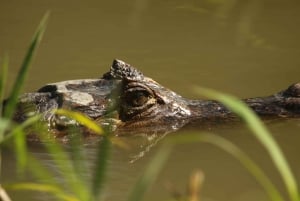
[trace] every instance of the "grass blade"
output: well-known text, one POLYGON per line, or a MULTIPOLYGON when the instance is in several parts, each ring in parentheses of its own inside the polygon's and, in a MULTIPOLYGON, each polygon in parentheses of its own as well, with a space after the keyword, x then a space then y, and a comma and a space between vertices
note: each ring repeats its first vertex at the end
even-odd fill
POLYGON ((56 165, 65 181, 72 191, 74 193, 75 193, 80 200, 87 200, 90 196, 89 190, 85 184, 85 182, 80 181, 80 175, 77 175, 73 165, 70 158, 60 145, 54 140, 52 141, 49 139, 44 139, 42 134, 41 136, 43 141, 47 141, 48 142, 43 144, 46 148, 48 152, 52 157, 56 165))
POLYGON ((55 111, 56 114, 65 116, 67 117, 75 120, 84 126, 88 128, 97 134, 101 135, 102 134, 104 133, 101 127, 92 120, 90 119, 86 116, 78 112, 71 111, 63 109, 59 109, 55 111))
POLYGON ((68 134, 69 132, 72 136, 70 140, 70 153, 71 161, 73 165, 74 169, 74 171, 80 180, 81 182, 85 182, 85 185, 88 186, 86 175, 88 169, 84 152, 84 144, 83 146, 84 140, 82 142, 82 133, 80 132, 80 128, 73 126, 71 126, 68 130, 68 134))
POLYGON ((60 189, 62 188, 58 188, 55 186, 45 184, 31 183, 18 183, 14 184, 6 185, 7 190, 8 189, 15 190, 28 190, 39 191, 43 192, 50 193, 55 196, 65 201, 80 201, 80 200, 71 195, 66 194, 65 192, 60 189))
MULTIPOLYGON (((13 137, 15 144, 15 148, 17 159, 17 163, 18 173, 22 173, 26 165, 27 161, 27 152, 26 135, 24 131, 25 129, 40 120, 40 116, 37 115, 30 118, 21 124, 16 126, 6 135, 0 140, 0 145, 4 142, 13 137)), ((1 125, 4 123, 4 125, 7 128, 10 122, 8 121, 0 120, 0 130, 3 130, 1 125)))
MULTIPOLYGON (((5 92, 5 87, 7 75, 8 63, 8 58, 6 55, 3 60, 3 64, 1 65, 0 78, 0 145, 4 137, 4 134, 9 125, 9 121, 3 118, 2 119, 3 108, 3 104, 5 92)), ((2 189, 1 184, 0 182, 0 198, 1 199, 10 201, 10 199, 6 193, 4 189, 2 189)), ((2 151, 0 146, 0 148, 0 180, 1 182, 2 163, 2 151)))
POLYGON ((98 146, 98 150, 97 157, 96 165, 93 175, 92 188, 93 195, 94 197, 96 201, 98 197, 105 182, 107 169, 108 167, 108 162, 110 155, 111 146, 111 142, 108 136, 104 136, 102 140, 101 139, 98 146))
POLYGON ((17 170, 19 173, 23 173, 26 166, 27 158, 27 149, 25 135, 24 131, 21 129, 16 129, 14 135, 15 148, 17 159, 17 170))
POLYGON ((25 57, 21 66, 20 70, 18 74, 15 82, 12 88, 12 90, 8 99, 8 101, 4 111, 4 117, 8 118, 9 119, 12 117, 17 103, 18 97, 20 93, 26 77, 28 71, 33 59, 34 55, 39 44, 41 40, 46 27, 46 24, 49 16, 49 12, 47 12, 42 19, 39 25, 31 43, 28 49, 25 57))
POLYGON ((279 146, 270 133, 257 116, 245 103, 238 99, 232 96, 212 90, 201 88, 196 88, 196 92, 209 98, 214 99, 222 103, 231 110, 242 118, 255 136, 261 142, 268 152, 272 160, 279 172, 283 180, 285 185, 291 201, 299 201, 299 196, 297 183, 294 177, 287 161, 284 155, 279 146))
MULTIPOLYGON (((16 133, 18 133, 18 130, 23 130, 38 122, 39 120, 40 122, 41 117, 40 115, 36 115, 34 116, 29 118, 24 122, 21 124, 14 126, 14 128, 6 135, 4 137, 1 142, 1 139, 0 141, 0 145, 6 141, 7 141, 15 136, 16 133)), ((11 122, 7 121, 7 125, 9 125, 9 123, 11 122)), ((1 130, 1 125, 0 128, 1 130)))
POLYGON ((143 174, 139 179, 135 185, 129 196, 127 200, 130 201, 141 201, 146 191, 154 182, 162 168, 167 160, 168 156, 170 155, 172 146, 169 145, 171 144, 165 144, 165 145, 161 147, 149 164, 150 164, 147 168, 143 174))
MULTIPOLYGON (((48 185, 57 186, 59 189, 59 184, 58 186, 56 179, 55 181, 55 176, 53 175, 51 171, 50 171, 43 165, 41 163, 36 157, 33 157, 30 153, 28 156, 28 160, 29 162, 27 164, 28 168, 31 172, 33 176, 34 176, 38 179, 44 181, 46 181, 48 185)), ((60 187, 63 188, 63 186, 60 187)))
MULTIPOLYGON (((29 155, 28 158, 29 163, 27 163, 28 167, 28 168, 35 177, 40 180, 43 181, 43 184, 39 184, 39 185, 44 186, 49 186, 51 190, 52 189, 64 189, 63 193, 69 197, 73 198, 71 200, 74 198, 74 200, 79 200, 73 196, 67 194, 64 192, 68 192, 68 190, 66 190, 66 186, 62 183, 61 183, 56 180, 57 178, 51 171, 41 164, 41 162, 36 158, 31 155, 29 155)), ((30 189, 22 188, 19 190, 31 190, 42 191, 38 185, 37 189, 36 186, 31 186, 30 189)), ((64 200, 64 197, 58 196, 56 195, 57 191, 51 191, 47 190, 43 192, 46 192, 51 193, 60 198, 64 200)), ((15 189, 18 190, 18 189, 19 188, 15 189)))
POLYGON ((1 144, 4 140, 5 136, 4 138, 4 133, 7 129, 8 128, 9 128, 11 122, 10 121, 6 119, 0 118, 0 146, 1 144))
POLYGON ((53 186, 58 186, 56 180, 55 181, 55 176, 44 166, 40 163, 39 159, 38 159, 30 154, 28 156, 28 161, 27 166, 28 168, 35 177, 40 180, 47 181, 47 183, 52 185, 53 186))

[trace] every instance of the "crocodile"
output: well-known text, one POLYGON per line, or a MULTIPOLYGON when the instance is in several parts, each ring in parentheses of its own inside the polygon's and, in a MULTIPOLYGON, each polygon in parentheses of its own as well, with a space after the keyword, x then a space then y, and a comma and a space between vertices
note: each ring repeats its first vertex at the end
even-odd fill
MULTIPOLYGON (((159 133, 173 132, 187 125, 191 124, 201 126, 211 122, 220 122, 235 119, 235 115, 221 103, 213 100, 191 100, 183 97, 146 76, 134 67, 120 60, 115 59, 112 64, 109 72, 105 73, 100 79, 92 79, 72 80, 49 84, 42 87, 35 92, 31 93, 26 93, 20 96, 17 111, 15 115, 15 121, 23 121, 30 116, 38 113, 42 115, 43 122, 47 122, 49 129, 58 133, 64 130, 70 125, 78 125, 77 122, 64 116, 54 113, 55 109, 62 108, 79 112, 87 116, 102 126, 109 126, 117 135, 159 133)), ((284 90, 270 96, 244 99, 243 101, 259 115, 263 117, 300 117, 300 83, 296 83, 284 90)))

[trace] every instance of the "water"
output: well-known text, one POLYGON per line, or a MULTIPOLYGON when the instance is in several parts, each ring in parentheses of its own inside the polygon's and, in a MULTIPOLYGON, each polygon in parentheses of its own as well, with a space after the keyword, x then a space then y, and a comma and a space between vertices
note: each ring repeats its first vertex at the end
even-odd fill
MULTIPOLYGON (((128 62, 163 85, 186 97, 193 98, 197 97, 191 88, 195 85, 205 86, 234 94, 242 98, 272 94, 285 88, 292 83, 299 82, 300 67, 300 25, 300 5, 298 1, 269 0, 231 1, 181 1, 177 0, 167 1, 134 0, 94 1, 85 2, 75 1, 39 1, 35 0, 21 1, 0 1, 0 56, 8 51, 10 58, 9 80, 13 80, 37 24, 46 10, 51 10, 51 18, 44 38, 29 74, 24 91, 33 91, 48 83, 72 79, 97 78, 107 71, 113 59, 118 58, 128 62)), ((266 196, 255 181, 235 159, 214 147, 206 144, 196 144, 177 146, 155 184, 147 194, 145 200, 165 200, 171 196, 165 187, 167 183, 172 183, 179 191, 184 191, 189 174, 196 169, 201 169, 205 175, 205 181, 201 193, 203 200, 212 201, 266 200, 266 196)), ((124 139, 134 147, 127 151, 114 147, 108 184, 105 193, 108 200, 125 200, 126 195, 138 176, 149 163, 156 150, 155 146, 143 157, 134 163, 129 163, 130 159, 144 149, 138 145, 146 143, 144 139, 131 137, 124 139)), ((267 154, 242 125, 230 125, 224 128, 213 128, 213 132, 223 136, 237 144, 249 153, 268 173, 276 184, 284 191, 282 183, 267 154)), ((299 119, 281 122, 269 122, 268 126, 283 149, 298 180, 300 176, 299 150, 298 146, 300 125, 299 119)), ((3 180, 9 182, 18 180, 14 170, 14 158, 12 153, 4 151, 3 180)), ((55 171, 51 157, 40 148, 30 147, 30 151, 55 171)), ((29 192, 10 192, 15 201, 26 198, 33 200, 40 200, 42 195, 29 192)), ((88 146, 84 148, 88 154, 90 167, 95 161, 95 147, 88 146)), ((179 130, 178 135, 186 133, 179 130)))

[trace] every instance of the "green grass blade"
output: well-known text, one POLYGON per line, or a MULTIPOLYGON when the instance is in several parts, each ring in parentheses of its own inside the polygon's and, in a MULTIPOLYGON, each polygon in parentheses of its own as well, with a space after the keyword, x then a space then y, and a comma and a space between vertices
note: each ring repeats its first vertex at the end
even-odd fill
POLYGON ((93 195, 95 200, 97 200, 98 196, 99 196, 105 182, 107 169, 108 169, 108 161, 110 157, 111 143, 111 142, 108 136, 104 136, 99 143, 98 148, 98 150, 96 164, 93 174, 92 189, 93 195))
POLYGON ((25 167, 26 167, 27 159, 27 149, 25 135, 24 131, 21 129, 16 129, 14 134, 15 150, 17 158, 17 171, 20 173, 24 173, 25 167))
POLYGON ((256 179, 263 188, 268 195, 272 201, 285 201, 281 195, 270 179, 266 175, 260 167, 245 153, 232 143, 224 138, 210 133, 202 133, 200 134, 190 134, 178 135, 170 139, 170 142, 175 145, 178 144, 183 144, 199 142, 204 142, 209 143, 218 147, 224 151, 228 153, 237 159, 256 179))
MULTIPOLYGON (((28 166, 28 168, 35 177, 39 180, 43 181, 44 184, 52 186, 53 188, 60 189, 64 189, 64 192, 69 192, 69 189, 65 189, 67 188, 65 187, 69 185, 69 183, 65 184, 57 181, 61 179, 61 178, 58 179, 56 175, 54 175, 51 171, 53 170, 47 168, 43 165, 41 163, 37 158, 32 156, 33 155, 29 155, 28 158, 29 163, 27 164, 28 166)), ((84 200, 79 198, 81 197, 76 193, 72 193, 76 195, 76 199, 77 199, 84 200)), ((70 177, 63 175, 65 180, 66 179, 70 177)), ((48 192, 54 194, 57 192, 48 192)), ((80 182, 80 180, 76 181, 79 182, 80 182)), ((64 174, 68 174, 67 172, 64 174)))
MULTIPOLYGON (((4 137, 1 141, 0 139, 0 145, 5 142, 14 137, 17 132, 18 134, 18 130, 22 130, 26 129, 26 128, 31 126, 39 121, 40 121, 41 117, 40 115, 36 115, 34 116, 29 118, 24 122, 21 124, 14 126, 12 130, 6 135, 4 137)), ((9 121, 6 122, 9 124, 9 121)))
POLYGON ((161 147, 149 164, 142 176, 139 179, 135 185, 129 196, 127 200, 130 201, 138 201, 142 200, 143 197, 148 188, 153 184, 159 173, 167 160, 168 156, 170 155, 172 146, 169 145, 171 144, 165 144, 167 145, 161 147))
POLYGON ((90 119, 86 116, 78 112, 71 111, 63 109, 59 109, 55 111, 56 114, 65 116, 67 117, 75 120, 84 126, 88 128, 97 134, 101 135, 102 134, 104 133, 101 127, 92 120, 90 119))
MULTIPOLYGON (((3 64, 1 65, 0 78, 0 117, 2 117, 2 113, 3 105, 2 105, 4 100, 5 90, 6 80, 7 76, 8 62, 8 56, 4 56, 3 60, 3 64)), ((1 136, 1 132, 0 134, 1 136)))
POLYGON ((39 25, 31 43, 28 49, 25 57, 21 66, 20 70, 18 74, 15 82, 13 86, 6 106, 4 112, 4 117, 8 118, 9 119, 11 118, 14 112, 17 103, 18 97, 20 93, 26 77, 28 71, 33 59, 34 55, 39 44, 41 40, 46 27, 47 19, 48 21, 49 12, 47 12, 42 19, 39 25))
POLYGON ((245 103, 238 99, 232 96, 211 90, 202 88, 196 88, 196 92, 201 95, 203 95, 209 98, 219 101, 243 119, 252 132, 263 145, 266 149, 279 172, 283 180, 288 192, 291 201, 299 201, 299 196, 297 183, 294 177, 287 161, 279 146, 270 133, 257 116, 245 103))
POLYGON ((81 201, 75 197, 71 195, 66 194, 62 189, 55 186, 50 185, 46 184, 30 183, 15 183, 17 184, 12 184, 4 186, 8 189, 13 190, 30 190, 43 192, 50 193, 55 196, 62 200, 67 201, 81 201))
POLYGON ((80 130, 80 128, 73 126, 72 127, 68 129, 68 133, 71 133, 72 136, 70 140, 70 156, 72 160, 71 160, 76 174, 80 180, 81 182, 85 182, 85 185, 88 186, 87 177, 86 179, 86 174, 88 171, 88 169, 84 152, 84 147, 82 139, 82 134, 80 130))
MULTIPOLYGON (((0 118, 0 187, 1 189, 2 174, 1 175, 2 169, 2 150, 1 143, 3 139, 5 131, 9 126, 10 125, 10 121, 9 121, 6 119, 4 119, 0 118)), ((6 195, 4 189, 3 192, 3 196, 5 196, 6 195)))
MULTIPOLYGON (((23 130, 40 120, 40 116, 37 115, 28 119, 23 123, 19 125, 14 126, 14 128, 6 135, 0 140, 0 145, 9 139, 13 138, 15 143, 15 148, 17 159, 17 163, 18 173, 22 173, 26 165, 27 159, 27 152, 26 135, 23 130)), ((10 123, 8 120, 4 121, 2 118, 0 121, 0 130, 3 130, 1 125, 4 123, 4 125, 7 129, 10 123)))
MULTIPOLYGON (((50 170, 49 170, 43 165, 41 163, 38 159, 30 154, 28 154, 28 160, 29 162, 27 164, 28 169, 30 170, 33 176, 40 180, 47 182, 47 184, 54 186, 57 186, 58 189, 60 186, 58 184, 56 180, 55 181, 55 176, 52 174, 50 170)), ((64 187, 62 186, 61 186, 62 189, 64 187)))
POLYGON ((63 172, 62 176, 70 189, 81 201, 89 200, 90 195, 89 190, 85 183, 86 182, 81 181, 80 179, 80 175, 77 175, 73 165, 70 158, 60 145, 55 141, 51 141, 50 139, 42 138, 43 141, 48 141, 44 145, 49 153, 52 157, 57 167, 62 174, 63 172))
POLYGON ((7 129, 10 125, 11 122, 10 121, 6 119, 0 118, 0 146, 1 144, 4 140, 4 134, 7 129))

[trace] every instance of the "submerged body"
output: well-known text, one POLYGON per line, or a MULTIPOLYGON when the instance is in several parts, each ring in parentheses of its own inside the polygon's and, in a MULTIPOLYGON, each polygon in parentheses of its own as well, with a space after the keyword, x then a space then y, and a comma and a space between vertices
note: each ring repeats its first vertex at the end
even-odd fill
MULTIPOLYGON (((23 94, 19 100, 18 109, 15 115, 16 121, 22 121, 34 114, 41 113, 44 121, 48 123, 49 129, 58 132, 65 129, 69 125, 77 124, 76 122, 63 116, 53 114, 55 109, 62 108, 83 113, 103 126, 110 124, 117 135, 127 134, 154 133, 165 133, 174 131, 190 123, 200 126, 208 122, 225 121, 233 119, 234 115, 221 104, 215 101, 205 100, 189 100, 162 86, 150 78, 146 77, 139 71, 130 65, 120 60, 114 60, 109 72, 105 73, 101 79, 90 79, 66 81, 57 83, 49 84, 41 88, 36 92, 23 94)), ((300 115, 300 83, 291 86, 286 90, 270 96, 262 98, 252 98, 243 100, 259 115, 264 116, 296 117, 300 115)))

